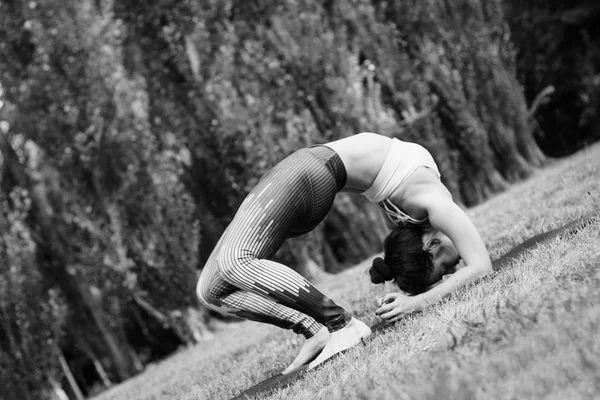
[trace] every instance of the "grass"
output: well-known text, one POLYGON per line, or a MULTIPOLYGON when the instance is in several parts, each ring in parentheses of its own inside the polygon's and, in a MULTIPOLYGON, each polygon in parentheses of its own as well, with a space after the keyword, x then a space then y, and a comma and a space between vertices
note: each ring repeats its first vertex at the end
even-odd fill
MULTIPOLYGON (((600 327, 600 218, 595 217, 591 223, 576 233, 551 239, 478 283, 460 290, 444 301, 402 321, 393 328, 369 339, 366 346, 359 346, 291 385, 260 397, 266 399, 451 399, 598 398, 600 394, 600 342, 597 338, 600 327)), ((226 399, 283 369, 291 361, 302 344, 302 339, 290 332, 250 321, 221 326, 213 337, 148 369, 142 374, 98 396, 96 400, 127 399, 226 399)), ((555 228, 589 213, 600 210, 600 145, 594 145, 569 158, 558 161, 538 172, 530 179, 515 185, 507 191, 468 211, 486 242, 494 259, 529 237, 555 228)), ((394 289, 390 286, 373 286, 364 273, 371 260, 366 261, 335 276, 324 276, 316 285, 366 323, 376 323, 374 299, 394 289)))

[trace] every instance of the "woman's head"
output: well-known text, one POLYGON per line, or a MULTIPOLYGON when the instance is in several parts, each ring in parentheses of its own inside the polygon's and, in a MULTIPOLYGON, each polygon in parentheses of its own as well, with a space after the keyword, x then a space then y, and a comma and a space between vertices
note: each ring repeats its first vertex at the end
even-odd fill
POLYGON ((453 267, 458 263, 459 257, 455 247, 448 238, 437 230, 420 226, 408 225, 398 227, 392 231, 384 241, 384 259, 377 257, 369 271, 372 283, 380 283, 391 280, 403 291, 412 294, 418 294, 426 291, 428 287, 439 281, 444 274, 455 272, 453 267))
POLYGON ((429 278, 432 284, 438 282, 444 275, 454 273, 460 258, 458 251, 450 239, 445 235, 439 231, 432 229, 426 229, 422 236, 423 250, 429 254, 433 264, 433 271, 430 273, 429 278))

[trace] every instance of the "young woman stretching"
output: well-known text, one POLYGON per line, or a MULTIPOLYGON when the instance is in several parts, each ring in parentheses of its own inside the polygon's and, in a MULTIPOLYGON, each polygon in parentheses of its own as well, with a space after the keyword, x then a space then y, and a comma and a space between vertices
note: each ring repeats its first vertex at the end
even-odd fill
MULTIPOLYGON (((381 207, 394 225, 399 225, 386 240, 386 260, 376 258, 371 273, 373 282, 399 277, 397 283, 408 282, 411 288, 412 276, 403 277, 403 270, 406 257, 394 257, 402 248, 396 248, 396 238, 406 224, 430 224, 431 228, 418 237, 420 257, 412 257, 424 271, 426 284, 431 285, 440 280, 445 271, 458 263, 460 256, 466 265, 450 278, 427 292, 411 297, 394 292, 380 299, 377 314, 390 322, 436 301, 471 279, 481 276, 491 270, 491 262, 482 240, 468 217, 452 200, 451 195, 441 182, 437 167, 431 156, 423 147, 372 133, 362 133, 344 139, 296 151, 267 172, 246 198, 216 246, 204 267, 197 286, 198 298, 209 308, 259 322, 269 323, 304 335, 307 339, 299 354, 282 373, 288 373, 308 363, 310 369, 337 353, 356 345, 372 332, 365 324, 351 316, 290 267, 269 260, 287 238, 309 232, 323 220, 332 206, 336 192, 343 191, 362 194, 381 207)), ((413 244, 409 251, 415 253, 413 244)))

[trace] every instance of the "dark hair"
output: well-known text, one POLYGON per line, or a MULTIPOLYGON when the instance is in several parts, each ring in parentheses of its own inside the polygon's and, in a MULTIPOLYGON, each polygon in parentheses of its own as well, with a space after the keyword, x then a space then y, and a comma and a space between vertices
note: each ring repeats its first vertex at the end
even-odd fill
POLYGON ((380 257, 375 258, 369 271, 372 282, 376 284, 392 280, 403 291, 413 295, 425 292, 428 286, 428 277, 433 270, 433 263, 428 253, 423 250, 422 237, 424 230, 423 226, 413 225, 397 226, 388 236, 384 242, 384 260, 380 257))

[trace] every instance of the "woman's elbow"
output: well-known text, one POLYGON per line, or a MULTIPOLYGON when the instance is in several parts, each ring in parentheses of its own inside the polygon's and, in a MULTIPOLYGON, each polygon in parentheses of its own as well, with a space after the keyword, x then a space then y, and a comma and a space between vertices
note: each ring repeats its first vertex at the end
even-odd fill
POLYGON ((490 260, 489 262, 482 263, 480 266, 479 264, 477 269, 476 267, 476 273, 478 278, 484 277, 485 276, 493 272, 492 264, 490 260))
POLYGON ((487 275, 494 271, 493 270, 491 262, 482 262, 476 264, 464 265, 458 269, 468 268, 466 269, 469 271, 470 279, 478 279, 487 275))

